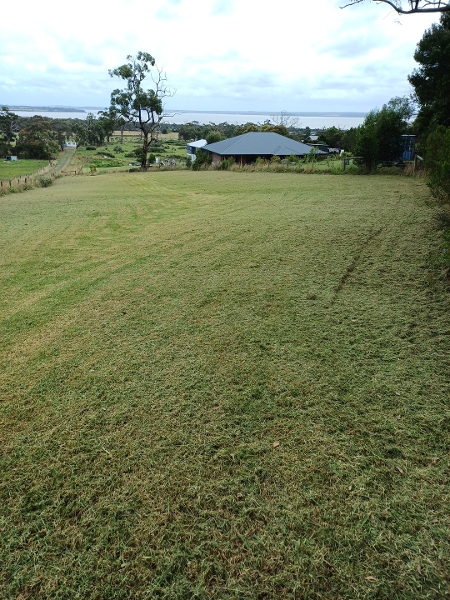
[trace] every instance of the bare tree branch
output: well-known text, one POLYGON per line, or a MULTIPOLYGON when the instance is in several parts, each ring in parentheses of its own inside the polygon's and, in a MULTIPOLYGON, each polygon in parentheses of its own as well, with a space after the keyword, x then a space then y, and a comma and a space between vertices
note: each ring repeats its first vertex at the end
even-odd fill
MULTIPOLYGON (((371 0, 378 3, 386 4, 395 10, 395 11, 400 14, 435 13, 442 13, 450 10, 450 0, 371 0)), ((351 1, 339 8, 344 8, 366 1, 364 0, 349 0, 351 1)))

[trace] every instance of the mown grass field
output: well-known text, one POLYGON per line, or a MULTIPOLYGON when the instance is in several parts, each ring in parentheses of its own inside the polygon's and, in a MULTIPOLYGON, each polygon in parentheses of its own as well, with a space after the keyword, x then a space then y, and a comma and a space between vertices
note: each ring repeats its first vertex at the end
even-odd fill
POLYGON ((12 179, 24 175, 30 175, 38 171, 49 164, 49 160, 28 160, 24 159, 16 161, 8 161, 0 159, 0 180, 12 179))
POLYGON ((450 592, 449 444, 450 440, 449 295, 432 266, 439 243, 427 187, 410 178, 174 171, 57 179, 52 187, 0 198, 0 449, 0 597, 7 599, 362 599, 447 598, 450 592))

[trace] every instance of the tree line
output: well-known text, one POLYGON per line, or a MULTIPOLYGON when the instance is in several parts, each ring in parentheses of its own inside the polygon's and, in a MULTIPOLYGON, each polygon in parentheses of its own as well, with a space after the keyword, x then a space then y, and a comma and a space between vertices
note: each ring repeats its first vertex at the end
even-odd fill
MULTIPOLYGON (((101 146, 108 142, 114 131, 136 130, 140 132, 142 140, 141 169, 146 170, 149 149, 158 138, 159 132, 176 131, 181 139, 188 141, 204 138, 210 143, 252 131, 273 131, 303 142, 310 140, 311 129, 299 127, 295 120, 286 116, 272 119, 261 124, 250 123, 235 125, 227 123, 201 125, 197 122, 169 125, 164 123, 164 99, 174 93, 167 87, 165 74, 156 64, 150 53, 140 52, 134 57, 128 55, 126 63, 108 72, 111 76, 122 80, 126 86, 112 91, 110 107, 96 115, 88 114, 86 119, 50 119, 36 116, 29 118, 19 117, 4 107, 0 112, 0 156, 12 153, 14 140, 14 153, 25 158, 53 158, 66 139, 74 139, 78 145, 101 146), (150 89, 143 88, 147 79, 152 81, 150 89)), ((425 32, 416 49, 414 56, 418 66, 408 78, 414 91, 410 98, 393 98, 384 105, 369 112, 361 126, 345 130, 334 127, 318 130, 319 142, 348 151, 359 157, 366 172, 373 172, 382 161, 396 161, 401 155, 402 134, 413 134, 417 136, 417 148, 427 161, 435 191, 449 185, 444 182, 450 179, 450 69, 450 12, 445 3, 408 0, 412 12, 432 7, 441 9, 440 21, 425 32)), ((396 4, 399 13, 403 5, 399 0, 396 4)))

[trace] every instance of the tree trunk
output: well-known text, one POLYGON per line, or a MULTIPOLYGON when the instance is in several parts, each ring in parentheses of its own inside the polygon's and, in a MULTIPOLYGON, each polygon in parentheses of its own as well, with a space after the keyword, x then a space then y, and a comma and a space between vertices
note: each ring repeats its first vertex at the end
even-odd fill
POLYGON ((142 129, 143 139, 142 157, 141 164, 141 168, 140 166, 141 171, 146 171, 147 169, 147 157, 149 145, 148 135, 149 135, 147 131, 143 130, 142 129))

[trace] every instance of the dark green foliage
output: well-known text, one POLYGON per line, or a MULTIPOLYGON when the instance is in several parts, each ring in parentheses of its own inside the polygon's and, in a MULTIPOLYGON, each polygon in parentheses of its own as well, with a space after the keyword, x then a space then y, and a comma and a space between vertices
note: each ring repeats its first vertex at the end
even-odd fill
POLYGON ((196 171, 203 167, 205 168, 210 165, 211 165, 212 161, 210 154, 208 152, 201 149, 198 149, 196 153, 196 158, 192 165, 192 169, 196 171))
POLYGON ((8 144, 5 142, 0 141, 0 158, 4 158, 7 156, 12 154, 12 147, 8 144))
POLYGON ((427 30, 418 45, 413 58, 421 65, 408 78, 414 89, 417 100, 421 108, 418 117, 417 122, 419 133, 425 132, 434 125, 450 126, 450 12, 446 12, 441 15, 440 24, 433 24, 431 28, 427 30))
POLYGON ((53 183, 53 179, 50 177, 40 177, 37 181, 39 187, 48 187, 52 185, 53 183))
POLYGON ((100 111, 98 119, 94 114, 89 113, 84 121, 81 122, 74 125, 72 132, 78 144, 88 144, 95 147, 102 146, 110 137, 115 129, 116 126, 119 126, 118 120, 113 117, 113 115, 104 111, 100 111))
POLYGON ((229 157, 229 158, 223 160, 218 163, 218 167, 216 167, 220 170, 227 170, 236 163, 233 157, 229 157))
POLYGON ((353 153, 356 147, 356 143, 358 135, 358 127, 353 127, 344 132, 342 139, 342 149, 349 152, 353 153))
POLYGON ((18 117, 16 114, 9 111, 8 107, 5 106, 0 109, 0 139, 3 138, 8 146, 15 137, 14 126, 16 124, 18 117))
POLYGON ((52 159, 56 157, 60 149, 56 135, 52 130, 50 124, 50 120, 39 116, 35 116, 28 119, 26 127, 19 132, 16 144, 16 150, 18 157, 30 159, 52 159))
POLYGON ((214 143, 222 140, 222 136, 220 132, 221 131, 213 130, 208 133, 206 137, 206 140, 208 144, 214 143))
POLYGON ((450 128, 439 126, 427 138, 426 166, 429 174, 429 186, 434 196, 441 202, 446 203, 450 201, 450 128))
POLYGON ((333 126, 326 129, 320 133, 321 139, 323 139, 325 143, 329 146, 334 148, 338 148, 342 147, 342 141, 344 136, 346 132, 343 130, 334 126, 333 126))
POLYGON ((373 172, 381 161, 397 161, 401 155, 401 136, 407 129, 409 119, 412 113, 412 108, 407 98, 394 98, 384 105, 381 110, 376 109, 369 112, 364 121, 363 125, 359 127, 354 151, 356 155, 360 156, 366 172, 373 172))

